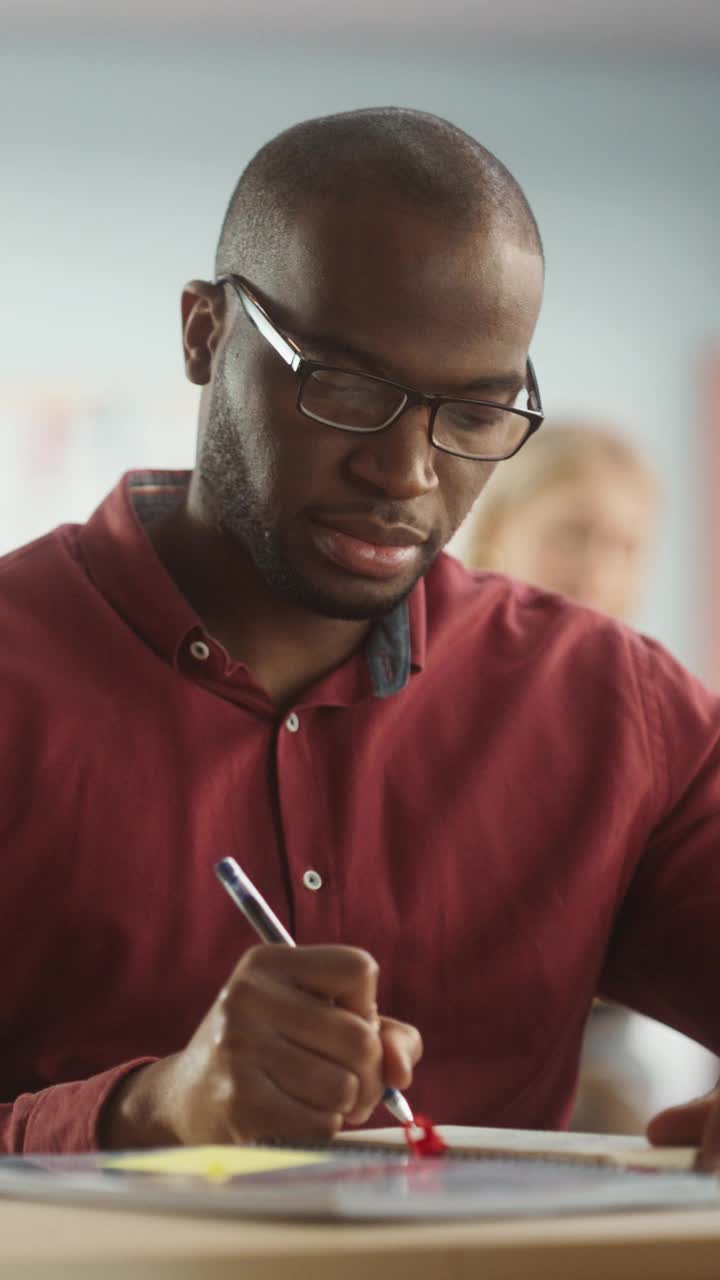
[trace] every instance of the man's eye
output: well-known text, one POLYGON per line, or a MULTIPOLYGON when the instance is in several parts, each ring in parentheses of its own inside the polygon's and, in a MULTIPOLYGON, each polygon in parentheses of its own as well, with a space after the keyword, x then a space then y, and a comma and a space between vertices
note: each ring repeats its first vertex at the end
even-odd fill
POLYGON ((316 370, 313 374, 313 380, 321 385, 330 386, 337 386, 346 384, 348 380, 347 375, 329 370, 316 370))
POLYGON ((373 385, 369 383, 362 377, 340 371, 326 370, 316 370, 312 376, 313 383, 324 391, 336 394, 369 394, 374 390, 373 385))
POLYGON ((447 421, 454 426, 465 429, 473 429, 488 428, 498 425, 506 416, 503 411, 486 406, 477 406, 457 404, 445 404, 443 408, 443 413, 447 421))

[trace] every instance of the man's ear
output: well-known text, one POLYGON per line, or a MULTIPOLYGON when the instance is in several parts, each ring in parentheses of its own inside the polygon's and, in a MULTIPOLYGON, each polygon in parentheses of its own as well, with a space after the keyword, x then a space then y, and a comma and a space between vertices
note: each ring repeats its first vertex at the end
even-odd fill
POLYGON ((223 286, 200 280, 192 280, 183 289, 181 304, 183 345, 186 376, 193 384, 206 385, 210 379, 213 354, 221 337, 226 311, 223 286))

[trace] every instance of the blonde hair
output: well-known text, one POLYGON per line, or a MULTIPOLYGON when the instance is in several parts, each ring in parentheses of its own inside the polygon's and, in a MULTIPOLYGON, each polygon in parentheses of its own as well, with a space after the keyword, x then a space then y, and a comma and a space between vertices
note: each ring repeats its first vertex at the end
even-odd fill
POLYGON ((499 464, 478 502, 464 559, 471 568, 502 569, 498 535, 504 521, 537 494, 562 483, 586 477, 596 464, 618 468, 635 481, 652 503, 659 506, 661 502, 661 491, 657 475, 649 462, 638 449, 614 429, 601 423, 573 419, 565 422, 545 423, 517 455, 499 464))

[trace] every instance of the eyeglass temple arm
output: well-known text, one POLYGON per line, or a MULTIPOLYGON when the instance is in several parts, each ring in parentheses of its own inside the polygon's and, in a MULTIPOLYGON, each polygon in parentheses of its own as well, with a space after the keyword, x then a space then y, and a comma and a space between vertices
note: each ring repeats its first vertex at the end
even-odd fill
POLYGON ((297 372, 302 360, 301 352, 292 342, 284 337, 274 326, 264 311, 246 290, 230 275, 218 276, 217 283, 230 283, 235 290, 250 321, 293 371, 297 372))
POLYGON ((533 365, 531 360, 528 356, 527 363, 527 378, 528 400, 528 407, 539 413, 543 413, 538 384, 533 365))

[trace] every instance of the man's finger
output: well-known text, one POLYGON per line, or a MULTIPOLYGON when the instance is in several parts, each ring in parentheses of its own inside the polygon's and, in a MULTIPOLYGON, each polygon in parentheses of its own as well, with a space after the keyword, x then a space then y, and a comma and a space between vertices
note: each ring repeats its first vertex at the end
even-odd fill
POLYGON ((246 1092, 237 1097, 239 1115, 229 1114, 229 1133, 225 1139, 239 1144, 280 1138, 295 1141, 326 1142, 331 1140, 342 1126, 343 1116, 338 1112, 334 1113, 325 1106, 318 1108, 289 1096, 273 1079, 270 1071, 263 1070, 254 1077, 250 1098, 246 1092))
POLYGON ((712 1108, 705 1127, 699 1152, 694 1166, 698 1171, 715 1174, 720 1173, 720 1100, 716 1100, 715 1104, 712 1108))
POLYGON ((385 1084, 402 1090, 409 1088, 413 1077, 413 1069, 423 1054, 423 1046, 420 1034, 414 1026, 383 1016, 380 1020, 380 1034, 383 1051, 383 1073, 385 1084))
POLYGON ((377 1013, 376 1000, 378 976, 378 964, 369 953, 359 948, 329 945, 315 945, 293 948, 266 946, 256 947, 245 953, 230 981, 231 987, 236 977, 261 974, 334 1002, 366 1019, 373 1019, 377 1013))
POLYGON ((714 1092, 682 1105, 672 1107, 660 1112, 651 1119, 647 1127, 647 1139, 654 1145, 700 1145, 714 1104, 718 1095, 714 1092))
POLYGON ((321 1056, 344 1067, 361 1073, 382 1057, 377 1020, 365 1018, 325 998, 320 998, 275 975, 264 974, 261 980, 245 973, 229 984, 223 996, 225 1018, 223 1041, 233 1053, 245 1054, 250 1036, 265 1042, 269 1028, 299 1048, 321 1056))
POLYGON ((265 1073, 289 1098, 314 1109, 342 1115, 350 1113, 357 1103, 359 1083, 356 1073, 350 1069, 341 1067, 321 1056, 301 1049, 280 1036, 274 1036, 268 1043, 263 1053, 262 1069, 265 1073))

